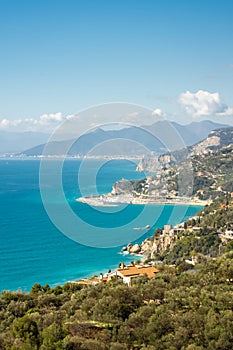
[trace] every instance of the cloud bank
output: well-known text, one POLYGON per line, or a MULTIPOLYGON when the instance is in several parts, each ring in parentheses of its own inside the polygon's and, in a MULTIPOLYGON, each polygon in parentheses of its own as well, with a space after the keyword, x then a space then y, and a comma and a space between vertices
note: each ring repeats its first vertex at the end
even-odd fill
POLYGON ((202 90, 200 90, 195 93, 191 93, 189 90, 184 93, 180 94, 179 98, 179 102, 184 108, 187 113, 193 117, 210 116, 233 116, 233 108, 227 106, 221 99, 218 92, 212 93, 202 90))
POLYGON ((62 113, 58 112, 57 113, 53 113, 45 114, 41 115, 38 119, 29 118, 21 119, 17 119, 11 120, 4 118, 0 120, 0 129, 3 130, 25 131, 50 131, 60 123, 63 121, 62 113))
MULTIPOLYGON (((233 116, 233 109, 225 104, 220 97, 218 92, 211 93, 203 90, 200 90, 194 93, 187 91, 180 94, 178 101, 180 105, 184 108, 185 112, 194 118, 218 117, 220 118, 233 116)), ((60 124, 64 122, 79 118, 79 115, 71 115, 63 116, 61 112, 55 113, 46 113, 37 118, 13 119, 13 120, 5 118, 0 119, 0 130, 25 132, 26 131, 33 131, 51 133, 60 124)), ((147 115, 132 111, 121 116, 116 116, 115 122, 139 125, 150 125, 161 119, 169 119, 168 115, 159 108, 157 108, 147 115)), ((103 115, 102 118, 103 123, 109 122, 108 117, 103 115)), ((93 123, 92 127, 98 126, 95 121, 95 115, 92 116, 93 123)), ((83 124, 84 120, 80 120, 80 125, 83 124)))

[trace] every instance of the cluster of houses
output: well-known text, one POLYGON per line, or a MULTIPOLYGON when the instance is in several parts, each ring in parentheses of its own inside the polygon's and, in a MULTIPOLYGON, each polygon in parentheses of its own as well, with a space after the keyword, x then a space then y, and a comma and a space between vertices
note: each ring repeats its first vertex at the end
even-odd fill
POLYGON ((150 265, 137 265, 133 262, 132 261, 131 265, 126 266, 124 263, 121 263, 119 268, 113 271, 109 271, 108 273, 103 274, 101 273, 99 277, 94 277, 90 279, 84 279, 76 282, 85 285, 91 284, 94 285, 98 283, 107 283, 113 279, 121 279, 126 285, 131 286, 134 280, 140 276, 146 276, 149 278, 153 278, 159 271, 154 266, 150 265))

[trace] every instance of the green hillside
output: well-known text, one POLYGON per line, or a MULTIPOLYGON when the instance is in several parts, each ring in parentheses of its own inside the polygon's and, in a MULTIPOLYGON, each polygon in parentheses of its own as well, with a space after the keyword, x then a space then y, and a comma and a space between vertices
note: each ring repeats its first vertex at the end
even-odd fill
POLYGON ((179 163, 162 169, 157 173, 142 180, 132 181, 122 181, 115 184, 114 187, 118 189, 118 193, 132 193, 133 191, 135 197, 160 198, 165 196, 171 198, 186 196, 186 197, 202 199, 202 200, 211 199, 221 196, 233 191, 233 145, 229 145, 216 150, 210 150, 206 153, 198 155, 191 155, 187 158, 179 163))
POLYGON ((0 324, 0 349, 30 349, 57 350, 61 349, 112 350, 135 349, 174 350, 178 349, 191 350, 202 350, 206 349, 231 350, 233 339, 233 301, 232 297, 233 287, 233 266, 232 261, 233 255, 232 251, 219 258, 200 265, 198 269, 186 272, 182 272, 175 268, 162 266, 156 279, 139 278, 131 288, 116 281, 107 285, 103 283, 94 286, 84 287, 69 284, 51 289, 47 286, 35 285, 30 294, 19 292, 3 292, 0 296, 1 313, 0 324))

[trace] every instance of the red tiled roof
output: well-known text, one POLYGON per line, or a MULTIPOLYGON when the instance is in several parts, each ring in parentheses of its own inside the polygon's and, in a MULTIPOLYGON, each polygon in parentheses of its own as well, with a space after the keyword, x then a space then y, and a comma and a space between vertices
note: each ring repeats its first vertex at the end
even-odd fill
POLYGON ((140 267, 132 266, 128 266, 122 269, 118 269, 118 273, 119 272, 125 277, 135 276, 142 275, 146 275, 150 278, 154 277, 155 275, 155 273, 160 272, 153 266, 144 266, 140 267))

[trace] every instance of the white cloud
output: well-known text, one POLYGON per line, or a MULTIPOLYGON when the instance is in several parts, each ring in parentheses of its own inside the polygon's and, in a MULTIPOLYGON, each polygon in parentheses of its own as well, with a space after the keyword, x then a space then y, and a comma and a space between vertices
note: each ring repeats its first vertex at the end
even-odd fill
POLYGON ((62 119, 62 114, 60 112, 56 113, 44 114, 39 117, 39 119, 38 123, 42 125, 48 125, 55 122, 61 122, 63 118, 62 119))
POLYGON ((153 116, 162 116, 163 114, 162 110, 158 108, 156 108, 152 113, 153 116))
POLYGON ((0 129, 3 129, 13 127, 18 127, 22 122, 22 120, 20 119, 13 120, 9 120, 5 118, 1 120, 0 121, 0 129))
POLYGON ((66 120, 73 120, 78 118, 78 116, 73 114, 69 115, 67 115, 66 118, 66 120))
POLYGON ((58 112, 58 113, 43 114, 37 119, 30 118, 20 119, 16 119, 12 120, 4 118, 0 120, 0 129, 11 131, 50 131, 60 123, 63 121, 62 113, 58 112))
POLYGON ((184 93, 180 94, 179 99, 179 103, 184 107, 186 112, 194 117, 207 116, 228 116, 233 115, 233 109, 227 106, 221 99, 218 92, 212 93, 206 91, 200 90, 195 93, 191 93, 189 90, 184 93))

